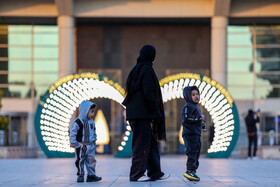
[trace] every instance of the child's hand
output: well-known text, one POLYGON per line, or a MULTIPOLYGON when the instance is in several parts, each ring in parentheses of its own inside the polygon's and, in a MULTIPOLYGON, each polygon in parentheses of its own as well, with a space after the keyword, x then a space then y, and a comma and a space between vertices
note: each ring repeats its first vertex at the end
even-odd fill
POLYGON ((206 126, 206 122, 204 121, 202 121, 202 128, 205 133, 207 130, 206 126))
POLYGON ((202 127, 205 128, 206 128, 206 122, 204 121, 202 121, 202 127))

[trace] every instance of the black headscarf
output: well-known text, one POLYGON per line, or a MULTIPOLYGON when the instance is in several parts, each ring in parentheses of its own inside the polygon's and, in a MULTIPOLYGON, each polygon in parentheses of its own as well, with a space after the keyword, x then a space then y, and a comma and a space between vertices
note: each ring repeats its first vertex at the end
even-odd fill
POLYGON ((151 66, 154 64, 152 63, 154 60, 156 55, 156 51, 154 47, 151 45, 145 45, 141 48, 139 56, 137 59, 137 63, 133 68, 129 75, 128 76, 126 84, 126 90, 127 94, 131 94, 132 93, 136 90, 138 83, 138 81, 141 81, 138 79, 139 73, 139 71, 144 64, 146 64, 151 66))

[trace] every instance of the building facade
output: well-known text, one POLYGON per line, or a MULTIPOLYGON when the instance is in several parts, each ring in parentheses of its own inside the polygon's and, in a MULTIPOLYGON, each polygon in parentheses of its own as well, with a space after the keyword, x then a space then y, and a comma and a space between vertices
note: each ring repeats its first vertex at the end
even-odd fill
MULTIPOLYGON (((0 114, 9 117, 11 121, 5 145, 16 145, 32 147, 38 146, 34 130, 34 116, 38 102, 50 85, 58 79, 72 73, 89 71, 104 74, 123 85, 129 72, 135 63, 141 46, 148 43, 154 45, 158 51, 154 66, 159 79, 163 78, 168 75, 184 72, 198 73, 212 78, 228 89, 237 104, 240 120, 240 130, 239 139, 233 155, 239 155, 239 149, 247 145, 247 138, 244 118, 247 113, 248 109, 261 110, 262 118, 259 128, 261 133, 260 144, 268 144, 268 133, 274 131, 275 144, 279 145, 280 83, 280 2, 276 0, 260 0, 256 1, 246 0, 153 0, 149 1, 111 0, 15 0, 13 1, 0 1, 0 88, 3 92, 2 107, 0 114)), ((184 152, 179 144, 178 134, 181 123, 181 109, 184 103, 183 99, 165 103, 167 126, 167 134, 168 140, 163 151, 171 154, 184 152)), ((114 103, 107 101, 97 100, 109 123, 110 134, 112 142, 118 142, 123 129, 118 124, 122 123, 122 115, 112 111, 114 103)), ((208 140, 209 133, 204 133, 203 138, 203 145, 202 152, 206 153, 207 148, 212 144, 208 140)), ((118 143, 111 143, 107 152, 114 153, 118 143)), ((209 125, 211 121, 208 113, 203 109, 208 118, 209 125)))

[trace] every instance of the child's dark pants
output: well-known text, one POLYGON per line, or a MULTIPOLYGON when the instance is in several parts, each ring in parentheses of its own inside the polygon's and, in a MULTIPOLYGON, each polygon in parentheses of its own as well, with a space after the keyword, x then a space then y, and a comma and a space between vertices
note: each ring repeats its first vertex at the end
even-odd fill
POLYGON ((200 155, 201 143, 200 136, 198 135, 184 135, 183 137, 185 144, 186 150, 186 154, 188 157, 187 164, 186 164, 188 172, 189 171, 196 171, 199 165, 199 160, 198 162, 200 155))

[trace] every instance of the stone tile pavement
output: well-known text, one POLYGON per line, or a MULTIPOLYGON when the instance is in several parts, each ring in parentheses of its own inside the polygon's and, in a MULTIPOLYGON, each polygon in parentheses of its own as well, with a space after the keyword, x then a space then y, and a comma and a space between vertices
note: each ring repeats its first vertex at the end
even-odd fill
POLYGON ((135 187, 169 187, 174 186, 178 187, 183 186, 239 186, 265 186, 269 187, 276 186, 280 186, 280 160, 254 160, 226 159, 212 159, 200 158, 200 166, 197 172, 201 179, 199 182, 191 182, 184 178, 183 175, 185 168, 186 157, 182 155, 166 155, 161 157, 162 170, 171 174, 171 177, 163 181, 149 182, 130 182, 128 177, 131 159, 129 158, 121 159, 108 155, 97 155, 97 175, 102 176, 103 180, 97 183, 76 183, 76 171, 73 158, 59 159, 0 159, 0 186, 59 186, 90 186, 135 187))

